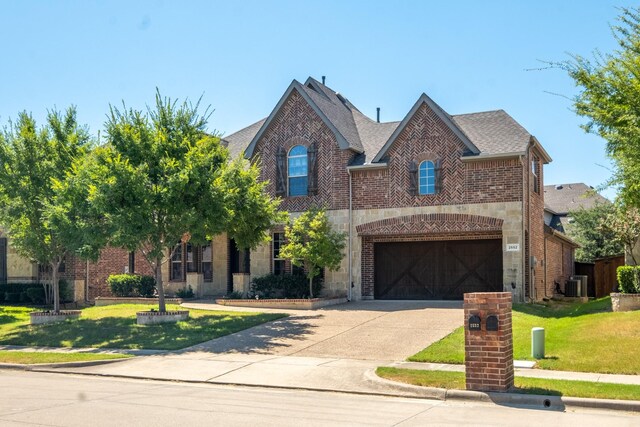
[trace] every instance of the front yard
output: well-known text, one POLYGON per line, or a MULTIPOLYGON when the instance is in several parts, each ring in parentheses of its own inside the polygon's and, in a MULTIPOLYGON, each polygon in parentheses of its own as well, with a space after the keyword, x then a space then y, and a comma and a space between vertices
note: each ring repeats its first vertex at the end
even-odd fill
MULTIPOLYGON (((537 361, 540 368, 557 370, 625 374, 640 374, 640 359, 637 352, 640 347, 640 311, 630 312, 611 312, 610 298, 606 297, 589 303, 513 304, 513 315, 514 358, 518 360, 531 360, 530 335, 532 327, 544 327, 546 336, 546 358, 537 361)), ((409 358, 410 361, 464 364, 464 329, 460 327, 446 337, 409 358)))
MULTIPOLYGON (((0 344, 5 345, 62 347, 78 348, 83 347, 106 348, 176 350, 236 332, 286 316, 285 314, 211 311, 190 309, 190 317, 188 321, 171 324, 144 326, 137 325, 135 312, 158 307, 150 305, 125 304, 100 307, 85 308, 79 320, 69 321, 56 324, 33 326, 29 325, 29 313, 33 308, 21 307, 0 306, 0 344)), ((167 310, 181 309, 179 306, 168 305, 167 310)))

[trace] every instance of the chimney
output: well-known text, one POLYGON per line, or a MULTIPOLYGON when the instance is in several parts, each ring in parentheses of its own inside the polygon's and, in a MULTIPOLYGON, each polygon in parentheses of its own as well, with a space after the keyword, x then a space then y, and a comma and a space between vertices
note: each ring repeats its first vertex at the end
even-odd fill
POLYGON ((380 123, 380 107, 377 107, 377 122, 380 123))
POLYGON ((326 76, 323 75, 321 78, 322 78, 322 84, 325 85, 326 76))

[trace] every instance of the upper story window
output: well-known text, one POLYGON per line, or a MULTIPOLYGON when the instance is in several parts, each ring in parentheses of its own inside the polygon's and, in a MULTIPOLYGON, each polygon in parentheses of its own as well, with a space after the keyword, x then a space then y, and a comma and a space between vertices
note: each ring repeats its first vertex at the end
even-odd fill
POLYGON ((534 156, 532 162, 531 161, 531 166, 533 177, 533 191, 537 193, 541 192, 540 191, 540 178, 539 180, 540 172, 540 163, 538 158, 534 156))
POLYGON ((420 163, 418 172, 419 176, 419 194, 423 195, 436 194, 435 166, 433 162, 427 160, 420 163))
POLYGON ((307 148, 298 144, 290 150, 288 156, 288 189, 289 196, 306 196, 308 187, 308 157, 307 148))

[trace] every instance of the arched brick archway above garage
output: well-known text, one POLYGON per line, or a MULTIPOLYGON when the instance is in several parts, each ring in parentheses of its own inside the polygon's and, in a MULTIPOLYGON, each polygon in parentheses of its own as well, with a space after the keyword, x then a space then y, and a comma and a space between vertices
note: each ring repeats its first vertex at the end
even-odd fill
POLYGON ((375 221, 359 225, 356 228, 357 233, 362 236, 386 236, 409 235, 437 234, 446 233, 472 233, 501 232, 503 223, 503 219, 475 215, 463 214, 440 213, 436 214, 419 214, 396 217, 375 221))
POLYGON ((362 271, 362 296, 366 298, 425 299, 458 298, 465 292, 502 290, 502 254, 501 245, 503 220, 498 218, 465 214, 440 213, 436 214, 419 214, 395 217, 374 221, 356 226, 356 231, 362 239, 361 265, 362 271), (450 271, 429 271, 427 266, 447 264, 452 259, 457 267, 450 271), (398 275, 392 272, 398 268, 398 275), (380 272, 391 272, 385 275, 380 272))

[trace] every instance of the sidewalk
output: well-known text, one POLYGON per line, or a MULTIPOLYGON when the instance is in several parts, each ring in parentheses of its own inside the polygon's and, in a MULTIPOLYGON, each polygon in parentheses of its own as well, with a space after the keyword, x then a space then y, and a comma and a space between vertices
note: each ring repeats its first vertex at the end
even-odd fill
POLYGON ((100 348, 77 348, 55 347, 34 347, 10 345, 0 345, 0 351, 11 351, 34 352, 61 353, 82 353, 105 354, 126 354, 136 356, 143 356, 167 353, 167 350, 155 350, 133 349, 122 349, 100 348))
MULTIPOLYGON (((621 384, 640 385, 640 375, 631 375, 609 374, 591 373, 567 371, 559 371, 538 369, 520 368, 515 368, 515 376, 535 378, 584 381, 621 384)), ((411 362, 395 362, 385 366, 408 369, 423 370, 455 371, 460 372, 466 371, 463 365, 411 362)))

